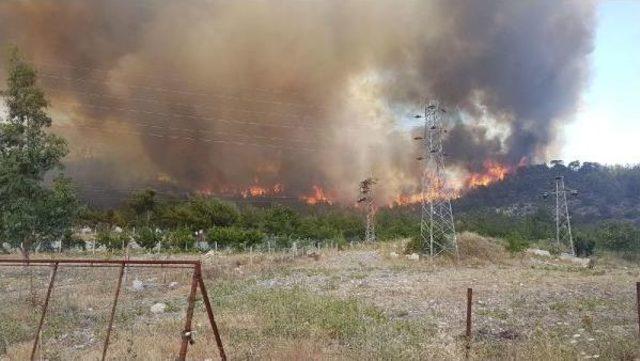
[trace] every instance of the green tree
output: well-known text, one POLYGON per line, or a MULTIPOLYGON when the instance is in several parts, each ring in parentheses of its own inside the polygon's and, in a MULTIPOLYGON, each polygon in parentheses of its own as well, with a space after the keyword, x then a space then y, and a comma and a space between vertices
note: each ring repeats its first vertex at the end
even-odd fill
POLYGON ((300 222, 300 218, 299 215, 289 208, 280 205, 276 205, 266 211, 262 223, 262 228, 267 234, 274 235, 287 236, 294 235, 300 222))
POLYGON ((133 194, 128 201, 128 206, 135 214, 136 219, 142 223, 146 225, 150 222, 152 213, 155 209, 157 204, 156 196, 156 192, 151 189, 146 189, 146 190, 133 194))
POLYGON ((36 84, 37 73, 21 56, 17 49, 11 48, 8 62, 7 90, 2 92, 8 111, 8 116, 0 122, 0 232, 3 238, 14 246, 20 247, 24 257, 28 258, 31 249, 41 243, 63 237, 70 227, 77 211, 76 197, 68 179, 63 177, 61 160, 68 153, 66 142, 60 137, 49 133, 45 130, 51 126, 52 120, 45 111, 48 105, 44 92, 36 84), (47 186, 45 179, 53 179, 51 186, 47 186))

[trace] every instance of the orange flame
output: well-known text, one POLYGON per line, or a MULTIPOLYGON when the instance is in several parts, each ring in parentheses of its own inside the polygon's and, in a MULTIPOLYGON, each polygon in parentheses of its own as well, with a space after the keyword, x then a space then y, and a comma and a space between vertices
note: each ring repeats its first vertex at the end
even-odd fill
POLYGON ((473 173, 469 176, 465 182, 468 188, 485 187, 495 182, 504 180, 505 177, 511 172, 509 167, 496 162, 494 161, 488 160, 484 162, 485 172, 481 173, 473 173))
POLYGON ((428 201, 432 200, 448 198, 451 199, 458 199, 461 195, 461 191, 456 189, 450 189, 448 190, 444 190, 440 193, 432 191, 431 193, 425 193, 424 196, 422 192, 413 194, 404 194, 398 195, 390 204, 389 202, 389 207, 401 206, 420 203, 424 200, 428 201))
POLYGON ((309 195, 304 195, 300 196, 300 200, 301 200, 310 205, 314 205, 323 203, 331 205, 334 202, 328 197, 327 193, 319 186, 315 185, 313 187, 313 194, 309 195))
POLYGON ((240 196, 244 198, 266 197, 281 193, 285 190, 282 184, 278 183, 272 186, 259 185, 257 180, 254 180, 254 184, 249 186, 246 188, 240 188, 232 186, 224 186, 219 188, 215 191, 209 186, 198 191, 198 194, 206 196, 220 195, 227 196, 240 196))

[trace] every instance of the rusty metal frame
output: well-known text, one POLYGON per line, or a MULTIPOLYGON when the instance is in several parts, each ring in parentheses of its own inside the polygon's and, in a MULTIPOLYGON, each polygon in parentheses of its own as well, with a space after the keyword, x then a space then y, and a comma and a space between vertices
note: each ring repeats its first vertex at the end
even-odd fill
POLYGON ((106 260, 84 259, 0 259, 0 266, 18 266, 37 267, 52 266, 52 271, 46 296, 42 309, 32 349, 31 360, 35 360, 37 350, 49 303, 55 284, 56 276, 60 267, 116 267, 120 269, 108 325, 106 337, 104 343, 101 361, 106 360, 114 320, 121 289, 124 272, 125 268, 133 267, 148 268, 171 268, 192 269, 193 271, 185 321, 185 327, 181 334, 180 350, 176 360, 185 361, 189 345, 193 344, 193 334, 192 325, 196 299, 198 290, 200 291, 212 331, 213 331, 221 360, 226 361, 227 359, 219 331, 208 295, 202 273, 202 265, 200 261, 194 260, 106 260))

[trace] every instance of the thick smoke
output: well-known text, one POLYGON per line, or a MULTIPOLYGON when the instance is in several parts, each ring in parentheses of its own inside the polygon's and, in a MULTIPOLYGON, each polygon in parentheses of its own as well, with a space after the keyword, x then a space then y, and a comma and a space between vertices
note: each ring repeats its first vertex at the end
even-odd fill
POLYGON ((79 183, 97 187, 136 188, 147 184, 185 190, 234 191, 257 183, 273 186, 281 183, 287 195, 310 193, 313 185, 321 185, 334 198, 348 202, 354 199, 358 181, 372 173, 380 180, 379 197, 386 200, 418 189, 419 166, 414 157, 419 152, 407 114, 418 111, 424 99, 436 98, 453 112, 447 144, 449 162, 460 172, 479 170, 487 158, 516 165, 522 158, 539 159, 556 140, 556 129, 573 114, 586 81, 594 29, 594 4, 587 1, 389 1, 361 2, 252 1, 6 0, 0 3, 0 43, 16 43, 39 69, 42 81, 51 99, 59 131, 69 138, 73 152, 67 167, 79 183))

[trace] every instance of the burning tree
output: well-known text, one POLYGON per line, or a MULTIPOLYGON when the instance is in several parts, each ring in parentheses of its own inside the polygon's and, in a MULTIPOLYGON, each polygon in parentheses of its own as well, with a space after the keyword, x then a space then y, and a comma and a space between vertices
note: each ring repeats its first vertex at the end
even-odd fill
POLYGON ((68 179, 63 177, 61 160, 68 153, 66 142, 61 137, 45 132, 52 125, 52 120, 45 111, 48 105, 43 91, 36 86, 37 72, 24 60, 16 48, 11 48, 8 63, 7 90, 2 92, 8 113, 5 119, 0 120, 0 235, 13 246, 20 247, 24 257, 28 259, 30 250, 41 243, 61 239, 70 228, 77 209, 76 198, 68 179), (57 171, 50 186, 46 185, 44 178, 57 171))

